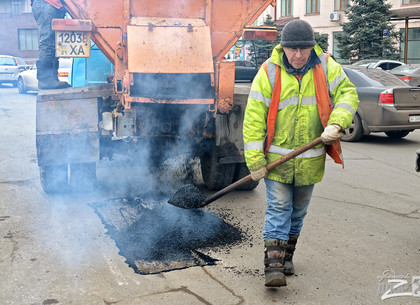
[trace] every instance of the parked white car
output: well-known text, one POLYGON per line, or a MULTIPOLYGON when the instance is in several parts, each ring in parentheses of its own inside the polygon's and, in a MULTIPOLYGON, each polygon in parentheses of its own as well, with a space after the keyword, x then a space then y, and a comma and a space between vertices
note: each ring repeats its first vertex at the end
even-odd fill
POLYGON ((381 60, 377 59, 365 59, 356 62, 352 65, 362 66, 368 68, 379 68, 383 70, 388 71, 399 66, 404 65, 406 64, 404 63, 399 61, 386 59, 381 60))
MULTIPOLYGON (((17 80, 17 85, 19 93, 24 94, 30 91, 38 91, 37 69, 35 64, 29 69, 20 73, 17 80)), ((72 58, 60 58, 59 61, 58 77, 60 81, 69 82, 69 76, 71 72, 72 66, 72 58)))
POLYGON ((15 88, 17 85, 18 74, 23 71, 29 68, 29 67, 23 59, 19 57, 10 56, 6 55, 0 55, 0 85, 3 83, 11 83, 15 88))

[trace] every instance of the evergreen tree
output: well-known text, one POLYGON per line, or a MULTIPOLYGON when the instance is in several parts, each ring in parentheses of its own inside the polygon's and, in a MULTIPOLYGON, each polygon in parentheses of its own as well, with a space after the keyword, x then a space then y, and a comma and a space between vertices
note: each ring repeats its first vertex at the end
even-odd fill
POLYGON ((339 51, 341 58, 353 61, 364 59, 376 59, 381 58, 396 59, 400 59, 400 52, 397 45, 399 33, 395 31, 395 27, 390 20, 389 10, 392 6, 384 0, 353 0, 353 3, 345 13, 348 18, 348 22, 342 23, 344 33, 337 36, 339 51))
POLYGON ((328 34, 320 34, 316 32, 314 34, 316 43, 321 47, 324 52, 327 52, 329 44, 328 41, 328 34))
MULTIPOLYGON (((264 61, 270 57, 274 47, 280 43, 280 32, 278 26, 277 29, 277 36, 276 40, 271 41, 257 40, 251 41, 252 46, 250 54, 252 59, 256 65, 261 65, 264 61)), ((264 20, 264 26, 275 26, 272 17, 268 14, 264 20)))

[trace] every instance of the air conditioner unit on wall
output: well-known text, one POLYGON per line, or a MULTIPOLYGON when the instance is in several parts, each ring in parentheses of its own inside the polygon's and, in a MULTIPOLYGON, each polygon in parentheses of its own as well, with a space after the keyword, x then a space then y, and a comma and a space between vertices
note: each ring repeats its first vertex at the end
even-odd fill
POLYGON ((336 21, 340 20, 341 14, 337 12, 333 12, 331 13, 330 14, 330 21, 336 21))

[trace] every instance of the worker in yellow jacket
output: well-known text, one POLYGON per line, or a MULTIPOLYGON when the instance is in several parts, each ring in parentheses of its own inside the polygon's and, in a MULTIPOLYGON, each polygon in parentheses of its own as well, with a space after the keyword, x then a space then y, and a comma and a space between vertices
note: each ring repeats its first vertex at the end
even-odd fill
POLYGON ((349 127, 356 112, 359 101, 355 86, 351 83, 342 68, 333 58, 329 58, 315 42, 313 30, 309 23, 303 20, 296 19, 291 21, 284 27, 280 44, 273 49, 272 56, 261 67, 252 84, 245 113, 243 129, 245 156, 246 162, 254 181, 265 178, 267 197, 267 206, 263 236, 265 250, 265 285, 271 287, 286 286, 286 275, 294 274, 292 259, 298 237, 300 233, 315 183, 320 182, 324 174, 326 156, 327 152, 338 163, 343 164, 339 140, 343 130, 349 127), (268 172, 264 166, 321 136, 322 143, 268 172))

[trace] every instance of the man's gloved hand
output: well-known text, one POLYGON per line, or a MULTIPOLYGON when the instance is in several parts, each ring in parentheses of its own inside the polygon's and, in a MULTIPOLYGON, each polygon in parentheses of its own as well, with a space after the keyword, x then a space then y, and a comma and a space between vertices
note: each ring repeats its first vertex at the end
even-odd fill
POLYGON ((331 124, 333 125, 328 125, 324 130, 324 131, 321 135, 321 139, 324 144, 327 145, 331 145, 336 141, 340 139, 343 135, 343 134, 341 131, 341 126, 337 124, 331 124))
POLYGON ((260 169, 252 171, 250 171, 251 177, 253 181, 258 181, 264 178, 268 175, 268 171, 265 167, 261 167, 260 169))

